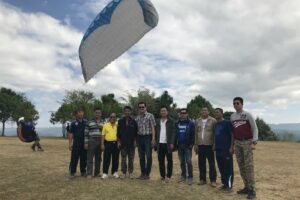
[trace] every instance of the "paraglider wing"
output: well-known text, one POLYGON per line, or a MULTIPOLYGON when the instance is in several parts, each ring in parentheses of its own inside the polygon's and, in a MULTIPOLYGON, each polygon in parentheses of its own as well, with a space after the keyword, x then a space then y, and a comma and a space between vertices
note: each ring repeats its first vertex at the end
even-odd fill
POLYGON ((152 3, 148 0, 113 0, 98 14, 87 30, 81 42, 79 49, 79 56, 81 63, 83 75, 86 82, 92 78, 95 74, 121 55, 137 42, 148 32, 156 26, 158 22, 158 15, 152 3))

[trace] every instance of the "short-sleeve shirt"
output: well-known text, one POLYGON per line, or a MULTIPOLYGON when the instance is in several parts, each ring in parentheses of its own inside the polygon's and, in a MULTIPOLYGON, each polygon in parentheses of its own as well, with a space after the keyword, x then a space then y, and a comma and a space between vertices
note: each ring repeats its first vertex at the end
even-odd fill
POLYGON ((143 136, 148 135, 152 135, 152 126, 153 128, 156 124, 155 119, 153 115, 153 114, 147 112, 143 115, 138 115, 136 119, 136 121, 138 125, 138 135, 143 136))
POLYGON ((77 140, 77 139, 82 140, 84 140, 84 136, 85 128, 87 122, 86 120, 78 121, 80 120, 76 120, 72 122, 70 128, 70 132, 74 135, 74 139, 77 140))
POLYGON ((117 122, 116 122, 113 127, 112 125, 109 121, 108 123, 105 123, 103 127, 102 134, 105 138, 105 142, 106 141, 112 142, 117 141, 117 122))

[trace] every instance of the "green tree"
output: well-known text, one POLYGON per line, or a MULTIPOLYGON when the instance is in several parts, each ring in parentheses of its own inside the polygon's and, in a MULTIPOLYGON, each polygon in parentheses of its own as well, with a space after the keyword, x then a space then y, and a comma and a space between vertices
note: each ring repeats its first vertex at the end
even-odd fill
POLYGON ((273 132, 268 124, 266 124, 264 120, 260 118, 257 117, 256 119, 256 123, 258 128, 259 136, 259 140, 266 141, 276 141, 278 140, 277 135, 273 132))
POLYGON ((102 111, 102 116, 106 118, 109 117, 112 112, 115 112, 119 117, 122 113, 122 106, 115 98, 114 94, 108 94, 106 95, 102 95, 101 97, 101 101, 99 101, 99 100, 95 102, 95 107, 97 104, 99 108, 100 107, 102 111))
POLYGON ((205 106, 207 106, 211 116, 214 116, 214 109, 210 102, 200 95, 198 95, 187 104, 187 108, 189 115, 190 118, 195 119, 199 118, 200 116, 201 108, 205 106))
POLYGON ((160 96, 155 99, 155 103, 156 109, 154 113, 155 117, 159 118, 160 109, 162 106, 166 106, 168 108, 169 112, 169 116, 175 119, 179 118, 178 117, 177 110, 177 105, 178 104, 174 103, 173 98, 168 92, 169 91, 164 91, 161 96, 160 96))
POLYGON ((23 117, 26 119, 30 119, 34 121, 35 121, 39 118, 38 113, 38 111, 36 110, 34 105, 26 98, 24 94, 20 93, 18 93, 10 89, 6 88, 1 88, 0 91, 0 119, 2 123, 2 136, 5 136, 5 123, 8 121, 13 121, 17 122, 18 118, 23 117))
POLYGON ((156 111, 156 108, 155 93, 150 91, 151 90, 144 88, 138 89, 137 96, 134 96, 130 94, 128 94, 127 100, 123 98, 127 103, 127 104, 131 106, 133 110, 132 114, 135 116, 138 115, 138 103, 141 102, 141 101, 146 103, 147 105, 147 111, 153 113, 157 112, 156 111))
POLYGON ((61 123, 62 125, 62 134, 64 138, 66 136, 65 131, 65 123, 70 120, 74 119, 74 111, 77 109, 81 109, 85 112, 85 117, 88 118, 92 117, 93 110, 94 106, 97 101, 95 98, 93 93, 88 91, 78 90, 74 90, 70 91, 67 91, 64 98, 61 103, 61 105, 58 109, 58 110, 51 113, 50 121, 52 124, 61 123))
POLYGON ((234 112, 229 111, 225 111, 223 114, 223 118, 226 120, 230 120, 230 118, 233 113, 234 112))

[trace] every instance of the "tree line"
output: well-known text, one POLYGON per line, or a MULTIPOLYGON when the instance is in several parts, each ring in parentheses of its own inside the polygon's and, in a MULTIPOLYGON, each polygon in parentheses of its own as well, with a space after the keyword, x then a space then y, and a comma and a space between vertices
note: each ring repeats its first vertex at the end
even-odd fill
MULTIPOLYGON (((126 104, 132 107, 134 116, 138 115, 138 108, 137 106, 138 102, 142 101, 146 103, 148 112, 153 113, 156 118, 158 118, 161 106, 165 106, 168 108, 170 117, 178 120, 178 113, 180 109, 174 101, 174 98, 170 95, 168 91, 164 91, 161 95, 157 96, 154 92, 146 88, 140 88, 135 95, 128 93, 126 97, 116 98, 114 94, 106 94, 99 97, 95 96, 93 92, 81 90, 76 90, 66 91, 64 98, 59 102, 60 104, 59 108, 55 111, 51 112, 50 122, 53 124, 61 123, 63 136, 65 138, 65 126, 66 122, 74 119, 74 110, 81 108, 83 110, 87 119, 92 118, 94 108, 97 107, 102 110, 102 117, 108 118, 111 112, 115 112, 120 118, 122 115, 123 108, 126 104)), ((2 123, 2 136, 4 136, 5 124, 8 121, 16 122, 21 117, 25 117, 25 119, 31 119, 36 122, 38 120, 39 116, 34 104, 26 98, 25 94, 16 92, 11 89, 2 87, 0 90, 0 119, 2 123)), ((194 119, 198 118, 202 107, 204 106, 208 107, 211 115, 214 116, 214 107, 210 102, 201 95, 197 95, 187 103, 186 109, 187 108, 190 118, 194 119)), ((257 118, 256 121, 259 132, 259 140, 278 140, 277 136, 265 122, 262 118, 257 118)), ((232 112, 226 111, 224 113, 224 118, 229 120, 232 112)))

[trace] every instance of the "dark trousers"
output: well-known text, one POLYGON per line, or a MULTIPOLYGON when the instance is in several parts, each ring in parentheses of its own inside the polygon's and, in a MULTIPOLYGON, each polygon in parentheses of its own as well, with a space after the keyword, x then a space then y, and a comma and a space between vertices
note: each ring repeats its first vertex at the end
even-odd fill
POLYGON ((170 178, 171 178, 173 169, 173 165, 172 152, 169 150, 168 145, 169 144, 165 144, 159 143, 158 148, 158 157, 160 173, 161 177, 165 178, 166 171, 165 166, 165 158, 167 158, 167 177, 170 178))
POLYGON ((221 176, 221 180, 222 184, 228 188, 232 188, 233 184, 234 177, 233 164, 233 158, 231 154, 227 151, 216 151, 216 158, 218 166, 221 176))
POLYGON ((92 175, 93 173, 93 166, 94 168, 94 176, 98 176, 100 173, 101 156, 100 141, 100 137, 91 137, 90 139, 89 137, 87 156, 87 175, 92 175))
POLYGON ((119 150, 117 144, 117 142, 111 142, 105 141, 104 159, 103 162, 103 173, 108 174, 108 170, 110 165, 111 159, 112 161, 112 165, 111 172, 112 174, 118 171, 119 159, 119 150))
POLYGON ((188 171, 188 178, 193 178, 193 174, 192 157, 192 147, 188 147, 184 144, 179 144, 178 147, 178 153, 180 161, 181 172, 181 176, 182 178, 186 178, 187 174, 186 172, 188 171))
POLYGON ((132 147, 123 147, 121 150, 121 170, 123 174, 126 174, 127 172, 127 167, 128 169, 128 173, 131 174, 133 173, 133 166, 135 153, 135 149, 133 145, 132 147), (128 159, 128 166, 127 163, 127 157, 128 159))
POLYGON ((198 145, 198 163, 200 174, 200 181, 205 181, 206 183, 206 159, 208 160, 209 166, 209 177, 211 182, 216 182, 216 173, 215 162, 214 153, 212 149, 212 145, 198 145))
POLYGON ((145 136, 138 136, 138 149, 140 162, 141 174, 149 176, 151 171, 152 163, 152 135, 147 135, 145 136), (147 161, 147 163, 146 164, 145 157, 147 161))
POLYGON ((81 174, 85 174, 86 173, 87 159, 87 152, 84 148, 84 144, 83 139, 81 140, 74 139, 73 142, 73 147, 71 153, 70 170, 70 174, 75 174, 76 172, 78 161, 80 158, 80 170, 81 174))

